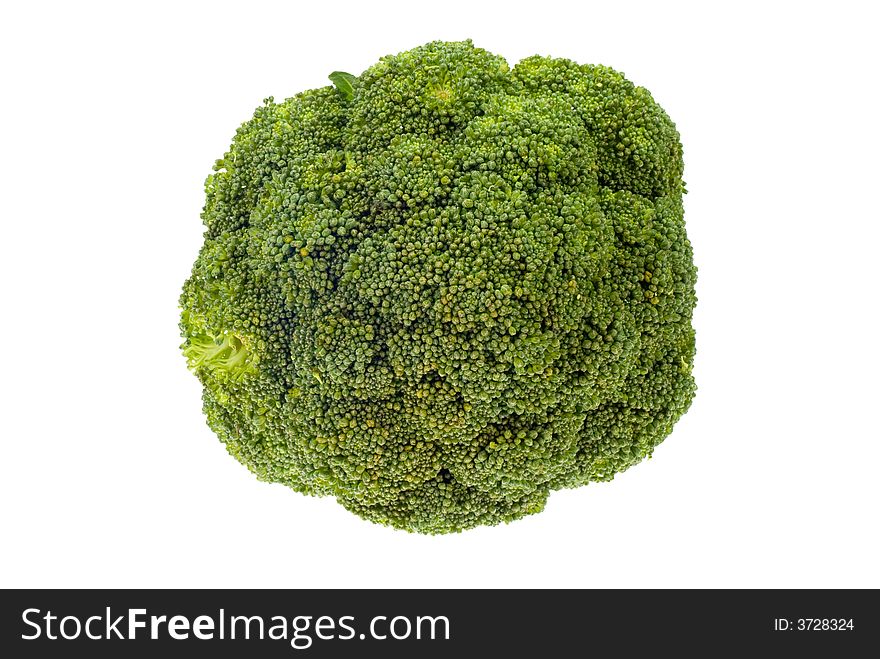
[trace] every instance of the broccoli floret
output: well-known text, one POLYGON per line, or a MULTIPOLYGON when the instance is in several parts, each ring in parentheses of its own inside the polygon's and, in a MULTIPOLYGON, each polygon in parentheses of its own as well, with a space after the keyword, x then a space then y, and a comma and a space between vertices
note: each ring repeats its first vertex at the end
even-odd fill
POLYGON ((534 56, 509 69, 505 60, 467 42, 436 42, 381 60, 358 77, 334 71, 331 84, 277 103, 270 97, 240 129, 206 181, 205 241, 181 296, 183 351, 203 385, 206 420, 230 452, 262 480, 281 483, 307 495, 330 495, 365 519, 420 533, 443 533, 504 522, 543 510, 549 492, 607 479, 650 456, 693 400, 695 269, 683 219, 682 151, 677 129, 649 93, 610 68, 534 56))

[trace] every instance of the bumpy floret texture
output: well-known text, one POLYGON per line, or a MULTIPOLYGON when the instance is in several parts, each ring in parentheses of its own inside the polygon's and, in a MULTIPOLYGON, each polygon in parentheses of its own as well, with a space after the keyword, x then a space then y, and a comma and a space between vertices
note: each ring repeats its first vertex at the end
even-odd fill
POLYGON ((310 495, 332 495, 348 509, 369 520, 421 533, 442 533, 512 520, 543 509, 550 491, 606 480, 651 455, 692 401, 694 267, 683 219, 682 153, 677 129, 648 93, 612 69, 535 56, 509 68, 505 60, 468 43, 435 42, 383 60, 359 76, 276 103, 270 97, 241 128, 206 183, 205 241, 181 298, 184 354, 203 385, 206 418, 231 454, 262 478, 310 495))

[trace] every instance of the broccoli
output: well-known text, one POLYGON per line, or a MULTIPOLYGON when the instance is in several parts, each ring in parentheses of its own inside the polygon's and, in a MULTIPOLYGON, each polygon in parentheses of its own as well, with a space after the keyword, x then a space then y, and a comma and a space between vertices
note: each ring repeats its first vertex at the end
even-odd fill
POLYGON ((650 94, 610 68, 533 55, 510 69, 504 59, 467 42, 435 42, 383 59, 359 76, 331 73, 333 84, 278 102, 269 97, 242 126, 206 181, 205 240, 181 297, 183 352, 203 386, 203 408, 208 422, 230 453, 262 480, 283 484, 306 495, 333 495, 344 507, 368 520, 419 533, 444 533, 513 520, 542 510, 550 491, 605 480, 650 456, 693 400, 695 271, 683 218, 682 150, 678 131, 650 94))

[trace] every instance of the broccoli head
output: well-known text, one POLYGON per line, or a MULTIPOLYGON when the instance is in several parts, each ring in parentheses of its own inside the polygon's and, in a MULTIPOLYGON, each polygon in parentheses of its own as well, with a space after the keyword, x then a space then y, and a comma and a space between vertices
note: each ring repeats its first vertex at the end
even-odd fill
POLYGON ((696 273, 683 219, 682 149, 676 127, 650 94, 610 68, 534 56, 510 69, 504 59, 466 42, 436 42, 381 60, 358 77, 336 71, 332 84, 277 103, 270 97, 238 131, 206 182, 205 241, 181 296, 183 353, 204 387, 203 412, 228 451, 260 478, 311 495, 333 495, 344 507, 369 520, 420 533, 442 533, 513 520, 542 510, 550 491, 607 480, 650 455, 689 406, 695 391, 692 369, 695 347, 691 323, 696 273))

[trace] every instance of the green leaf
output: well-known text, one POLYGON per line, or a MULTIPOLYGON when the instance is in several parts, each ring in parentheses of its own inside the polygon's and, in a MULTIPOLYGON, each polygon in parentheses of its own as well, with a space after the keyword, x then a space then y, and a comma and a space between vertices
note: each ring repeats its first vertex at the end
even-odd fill
POLYGON ((346 100, 352 100, 354 93, 354 82, 358 79, 353 75, 345 72, 337 71, 333 71, 328 77, 333 83, 346 100))

